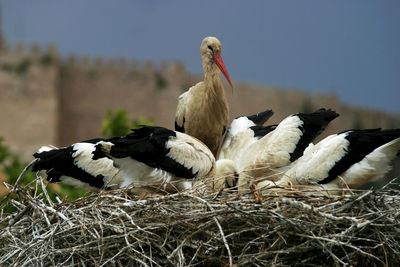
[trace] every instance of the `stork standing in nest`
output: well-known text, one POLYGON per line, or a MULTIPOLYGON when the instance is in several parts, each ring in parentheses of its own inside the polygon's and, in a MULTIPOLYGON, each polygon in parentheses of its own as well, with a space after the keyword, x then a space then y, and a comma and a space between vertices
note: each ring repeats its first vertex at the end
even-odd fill
POLYGON ((198 83, 180 96, 176 112, 175 121, 175 130, 182 132, 197 138, 207 145, 215 156, 227 128, 229 117, 229 109, 220 73, 222 72, 232 88, 232 83, 224 63, 221 57, 221 52, 222 46, 218 39, 214 37, 206 37, 202 42, 200 48, 200 52, 202 59, 202 64, 204 72, 204 80, 198 83))

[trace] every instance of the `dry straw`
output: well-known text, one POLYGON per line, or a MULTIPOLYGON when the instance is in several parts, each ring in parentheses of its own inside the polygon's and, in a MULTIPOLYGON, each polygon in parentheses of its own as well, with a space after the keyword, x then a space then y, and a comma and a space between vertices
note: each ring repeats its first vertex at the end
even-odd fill
POLYGON ((29 186, 15 186, 9 195, 0 202, 3 207, 6 202, 17 210, 10 215, 2 210, 0 216, 0 266, 230 266, 318 266, 322 265, 337 266, 400 266, 400 191, 387 187, 373 191, 368 190, 341 196, 325 196, 291 190, 261 195, 224 192, 206 193, 198 188, 179 194, 139 197, 130 195, 128 190, 121 190, 95 193, 71 202, 52 202, 47 193, 43 179, 39 178, 29 186), (38 193, 41 187, 45 193, 38 193))

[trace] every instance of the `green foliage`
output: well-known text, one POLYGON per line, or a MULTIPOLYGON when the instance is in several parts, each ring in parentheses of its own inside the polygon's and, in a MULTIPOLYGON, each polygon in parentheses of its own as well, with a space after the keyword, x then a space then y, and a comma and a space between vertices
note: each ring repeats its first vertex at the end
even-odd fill
POLYGON ((153 125, 153 119, 148 119, 143 116, 139 115, 136 119, 129 119, 127 110, 123 109, 116 109, 115 111, 109 110, 106 111, 106 118, 102 122, 101 132, 104 136, 108 137, 123 136, 128 134, 130 129, 135 129, 140 128, 141 125, 153 125))
POLYGON ((102 122, 102 124, 101 133, 107 137, 120 136, 126 135, 129 131, 129 120, 127 115, 127 111, 122 109, 116 109, 114 113, 112 110, 107 110, 106 113, 106 117, 102 122))
MULTIPOLYGON (((9 151, 8 147, 3 144, 4 139, 0 137, 0 164, 3 168, 3 171, 7 178, 7 183, 14 185, 20 175, 27 164, 27 163, 21 161, 21 159, 15 154, 9 151)), ((48 194, 53 201, 55 201, 57 194, 61 199, 68 200, 74 200, 86 194, 86 190, 78 188, 63 184, 60 184, 59 189, 60 190, 56 190, 52 187, 47 187, 48 194)), ((36 179, 36 175, 32 171, 27 171, 24 175, 19 182, 19 184, 25 185, 30 183, 36 179)), ((4 210, 9 213, 14 211, 16 209, 10 204, 9 200, 13 197, 7 197, 7 201, 0 201, 0 207, 5 206, 4 210)), ((39 187, 37 193, 42 193, 42 189, 39 187)))
POLYGON ((40 62, 43 66, 47 66, 52 64, 54 60, 54 59, 51 54, 48 53, 44 54, 42 57, 41 55, 40 62))
POLYGON ((19 62, 15 68, 15 72, 20 75, 21 75, 25 74, 28 70, 31 64, 31 63, 30 59, 26 58, 24 59, 20 62, 19 62))
MULTIPOLYGON (((15 184, 16 180, 27 164, 22 162, 19 158, 19 157, 13 154, 12 153, 9 157, 7 164, 4 165, 3 170, 6 175, 8 178, 8 183, 13 184, 15 184)), ((27 171, 20 181, 21 184, 26 184, 34 180, 35 179, 35 175, 31 171, 27 171)))
POLYGON ((11 64, 7 63, 3 63, 1 66, 1 69, 7 72, 11 72, 15 69, 14 68, 11 64))
MULTIPOLYGON (((4 139, 0 136, 0 163, 3 167, 3 171, 7 178, 7 182, 11 184, 15 183, 18 177, 27 164, 23 163, 18 156, 13 153, 9 151, 8 147, 3 144, 4 139)), ((35 177, 33 173, 31 172, 27 172, 22 178, 21 183, 25 184, 31 182, 35 177)))
MULTIPOLYGON (((151 119, 147 119, 142 116, 132 119, 128 119, 128 112, 123 109, 116 109, 114 112, 110 110, 107 111, 105 119, 102 124, 102 133, 109 137, 127 135, 130 129, 138 128, 142 125, 151 125, 153 124, 151 119)), ((3 138, 0 137, 0 167, 2 167, 3 171, 7 178, 7 182, 13 186, 27 164, 20 159, 16 154, 12 153, 9 149, 3 142, 3 138)), ((79 198, 87 193, 87 191, 76 187, 61 183, 57 186, 47 186, 47 191, 51 200, 56 202, 56 196, 58 196, 65 201, 71 201, 79 198)), ((7 195, 6 197, 0 198, 0 206, 5 212, 10 213, 16 210, 10 201, 16 195, 7 195)), ((36 174, 30 171, 27 171, 18 183, 24 185, 34 182, 36 178, 36 174)), ((43 192, 40 186, 36 190, 35 194, 40 194, 43 192)))
MULTIPOLYGON (((79 198, 88 193, 88 191, 84 189, 76 187, 71 185, 60 183, 60 190, 57 191, 57 193, 61 198, 61 199, 70 201, 75 200, 79 198)), ((50 190, 52 194, 54 194, 54 190, 50 190)))
POLYGON ((2 164, 10 155, 10 153, 7 147, 4 145, 2 143, 4 139, 1 136, 0 138, 0 164, 2 164))
POLYGON ((30 59, 29 58, 25 58, 17 64, 15 65, 10 64, 8 63, 4 63, 1 65, 1 69, 8 72, 14 72, 19 75, 22 75, 26 73, 32 63, 30 59))
POLYGON ((152 126, 153 124, 153 120, 152 118, 148 119, 145 117, 141 115, 138 116, 138 117, 131 120, 131 125, 130 129, 136 129, 141 128, 141 127, 146 125, 147 126, 152 126))

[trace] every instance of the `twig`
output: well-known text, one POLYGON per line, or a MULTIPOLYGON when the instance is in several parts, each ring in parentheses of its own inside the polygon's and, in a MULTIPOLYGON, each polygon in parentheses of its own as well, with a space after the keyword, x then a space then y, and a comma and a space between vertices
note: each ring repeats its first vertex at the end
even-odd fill
POLYGON ((15 191, 16 186, 20 183, 19 182, 21 179, 33 164, 37 162, 39 159, 38 160, 37 158, 33 160, 26 166, 25 167, 21 173, 18 177, 16 181, 12 190, 10 191, 15 191))
POLYGON ((130 194, 128 190, 103 191, 66 203, 61 201, 50 203, 45 192, 34 192, 46 183, 36 180, 27 186, 17 185, 18 190, 8 197, 7 202, 0 202, 0 265, 13 266, 65 266, 137 265, 150 266, 197 266, 229 264, 263 266, 284 266, 296 260, 297 264, 310 266, 331 265, 349 265, 366 262, 377 265, 397 266, 400 252, 400 191, 395 189, 356 191, 354 195, 334 196, 310 195, 300 190, 287 190, 264 194, 261 204, 255 204, 251 193, 222 193, 215 199, 216 192, 195 189, 176 194, 139 197, 130 194), (8 211, 9 207, 14 208, 13 214, 8 211))
MULTIPOLYGON (((225 237, 223 230, 217 218, 215 216, 213 217, 218 227, 222 238, 225 246, 227 250, 229 258, 229 266, 232 267, 233 265, 232 255, 230 249, 230 248, 225 237)), ((207 205, 210 209, 210 210, 215 211, 211 205, 205 200, 197 196, 193 195, 185 195, 187 196, 195 199, 207 205)))

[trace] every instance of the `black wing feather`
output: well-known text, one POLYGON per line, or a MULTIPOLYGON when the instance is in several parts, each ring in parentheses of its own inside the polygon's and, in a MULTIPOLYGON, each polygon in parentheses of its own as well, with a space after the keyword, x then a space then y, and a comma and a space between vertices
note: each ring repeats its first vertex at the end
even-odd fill
POLYGON ((314 141, 314 139, 324 131, 327 125, 334 119, 339 116, 336 112, 330 109, 327 110, 322 108, 312 113, 301 113, 295 114, 303 121, 303 125, 299 128, 303 133, 295 149, 291 155, 290 161, 292 162, 296 160, 303 155, 304 151, 309 144, 314 141))
POLYGON ((178 124, 176 120, 175 121, 175 131, 181 132, 184 133, 185 131, 184 127, 185 121, 185 116, 183 119, 183 122, 181 126, 179 125, 178 124))
MULTIPOLYGON (((124 137, 109 140, 114 144, 111 149, 110 154, 112 157, 121 158, 129 157, 145 164, 151 167, 158 168, 169 172, 179 177, 188 178, 192 178, 196 176, 196 173, 193 173, 192 169, 189 169, 178 163, 166 155, 171 151, 166 146, 167 142, 172 138, 176 137, 176 133, 174 131, 161 127, 146 126, 135 130, 130 134, 124 137)), ((101 148, 96 147, 96 151, 101 148)))
POLYGON ((266 135, 274 130, 276 130, 275 129, 277 125, 271 125, 267 126, 255 125, 257 126, 253 126, 249 128, 254 132, 254 136, 260 138, 266 135))
POLYGON ((321 184, 325 184, 330 182, 334 179, 339 175, 340 175, 353 165, 359 162, 366 156, 374 150, 379 147, 395 139, 400 137, 400 129, 385 130, 381 131, 378 129, 367 129, 365 130, 351 130, 345 138, 349 141, 349 145, 347 148, 347 152, 345 156, 339 160, 329 172, 328 177, 318 183, 321 184))
POLYGON ((275 113, 271 110, 267 110, 250 116, 247 116, 248 119, 252 121, 257 125, 262 125, 275 113))
MULTIPOLYGON (((47 180, 52 183, 59 182, 61 176, 69 176, 88 184, 93 187, 100 188, 104 186, 103 176, 99 175, 96 177, 88 173, 74 164, 74 159, 72 154, 76 152, 73 148, 73 146, 70 146, 39 153, 36 152, 33 156, 39 159, 32 167, 32 171, 46 170, 47 176, 47 180)), ((93 139, 85 141, 93 144, 104 139, 93 139)))

